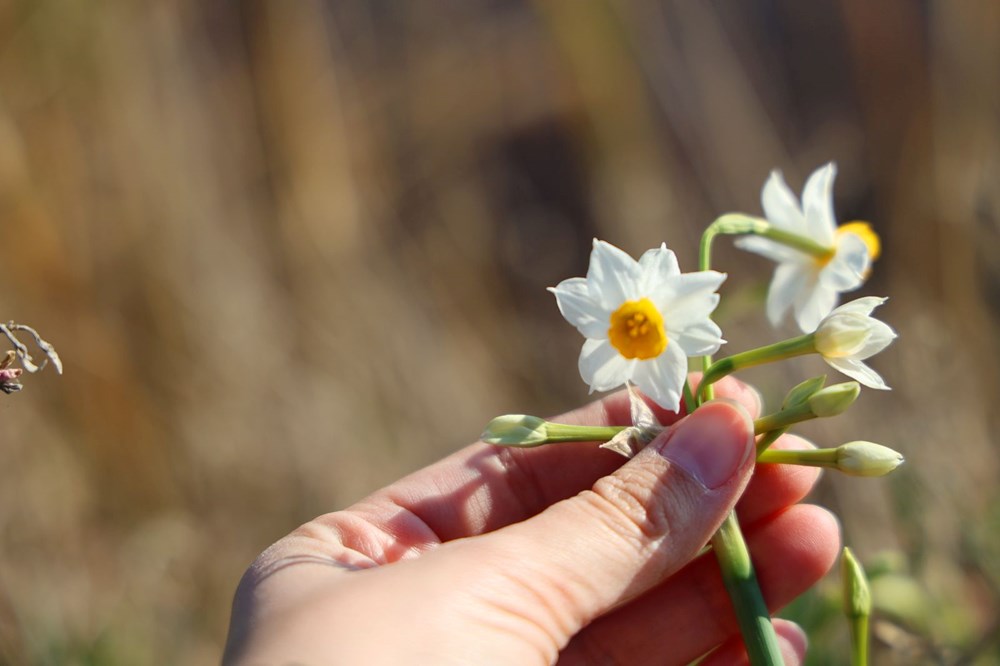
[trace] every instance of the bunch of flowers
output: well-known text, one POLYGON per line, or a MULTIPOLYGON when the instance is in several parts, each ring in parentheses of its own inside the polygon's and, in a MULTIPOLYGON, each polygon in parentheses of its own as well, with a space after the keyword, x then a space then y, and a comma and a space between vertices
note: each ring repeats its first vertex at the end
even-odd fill
MULTIPOLYGON (((713 396, 713 384, 725 376, 748 367, 808 354, 818 354, 829 366, 854 380, 827 386, 825 375, 806 380, 789 391, 780 409, 756 420, 757 464, 791 464, 827 467, 858 476, 881 476, 895 469, 904 459, 896 451, 872 442, 856 441, 832 448, 803 451, 768 449, 771 444, 797 422, 842 414, 857 398, 862 387, 888 391, 885 381, 864 361, 886 348, 896 336, 894 330, 871 315, 886 299, 868 296, 837 306, 842 294, 861 288, 880 254, 880 239, 866 222, 836 224, 831 197, 836 170, 832 163, 819 168, 808 179, 800 202, 777 171, 772 173, 762 189, 763 217, 727 213, 711 224, 702 235, 698 272, 682 273, 674 254, 665 244, 646 252, 637 260, 607 242, 595 240, 586 277, 569 278, 551 289, 561 313, 586 338, 579 359, 579 372, 592 391, 606 391, 626 386, 632 399, 632 426, 592 427, 552 423, 533 416, 505 415, 491 421, 482 438, 498 445, 526 447, 566 441, 603 441, 602 446, 630 457, 663 429, 638 392, 667 410, 692 412, 713 396), (711 245, 718 235, 738 235, 736 246, 776 262, 767 297, 766 315, 775 327, 790 315, 803 334, 776 343, 712 360, 725 341, 711 315, 721 300, 717 291, 727 276, 711 269, 711 245), (689 358, 698 359, 704 375, 696 388, 688 382, 689 358)), ((769 618, 734 514, 730 514, 712 541, 753 664, 781 664, 769 618)), ((855 664, 867 662, 867 620, 870 604, 861 566, 845 548, 844 563, 845 599, 854 639, 855 664)))

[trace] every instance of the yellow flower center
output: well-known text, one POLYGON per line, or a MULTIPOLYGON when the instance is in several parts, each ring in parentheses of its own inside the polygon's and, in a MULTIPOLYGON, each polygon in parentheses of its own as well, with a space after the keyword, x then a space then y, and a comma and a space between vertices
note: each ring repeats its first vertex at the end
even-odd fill
POLYGON ((625 358, 644 360, 657 357, 664 351, 668 342, 662 316, 653 303, 647 297, 637 301, 627 301, 611 315, 608 333, 610 342, 625 358))
MULTIPOLYGON (((873 262, 879 258, 881 250, 881 245, 879 236, 873 231, 869 223, 861 221, 853 221, 839 226, 836 230, 836 236, 835 247, 840 238, 843 234, 850 233, 859 237, 865 245, 871 262, 873 262)), ((836 252, 836 249, 832 249, 825 256, 817 257, 816 260, 820 267, 825 267, 833 258, 836 252)))
POLYGON ((873 262, 879 258, 881 250, 880 238, 872 229, 869 223, 861 221, 853 221, 842 225, 837 228, 836 232, 838 236, 845 233, 852 233, 860 237, 867 247, 869 258, 873 262))

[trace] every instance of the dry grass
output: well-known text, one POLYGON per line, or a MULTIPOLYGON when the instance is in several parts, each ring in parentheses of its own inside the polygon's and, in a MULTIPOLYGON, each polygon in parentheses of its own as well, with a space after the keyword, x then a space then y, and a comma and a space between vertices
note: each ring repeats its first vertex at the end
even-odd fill
MULTIPOLYGON (((59 347, 67 374, 28 377, 27 390, 0 402, 0 662, 16 664, 192 664, 218 661, 232 592, 245 564, 269 542, 316 514, 344 506, 368 491, 473 439, 490 416, 510 410, 554 414, 586 399, 575 370, 578 335, 561 321, 544 287, 584 270, 590 238, 597 235, 636 253, 665 239, 692 268, 697 235, 719 212, 758 209, 758 190, 770 168, 779 165, 794 184, 828 158, 840 163, 836 200, 840 217, 872 219, 887 248, 868 292, 893 296, 883 311, 902 339, 876 363, 897 389, 890 395, 867 394, 853 415, 809 432, 820 441, 872 438, 904 451, 910 464, 885 483, 828 478, 817 498, 840 512, 848 540, 863 558, 897 549, 932 605, 933 624, 882 622, 879 663, 995 663, 1000 591, 1000 502, 995 455, 1000 226, 1000 5, 993 2, 627 2, 449 3, 14 0, 0 5, 0 233, 5 269, 0 316, 32 324, 59 347)), ((768 266, 723 248, 718 259, 732 274, 722 322, 734 349, 769 339, 757 306, 768 266)), ((816 604, 798 611, 815 626, 817 663, 838 663, 846 629, 823 621, 816 604)), ((750 373, 772 398, 804 371, 799 366, 750 373)))

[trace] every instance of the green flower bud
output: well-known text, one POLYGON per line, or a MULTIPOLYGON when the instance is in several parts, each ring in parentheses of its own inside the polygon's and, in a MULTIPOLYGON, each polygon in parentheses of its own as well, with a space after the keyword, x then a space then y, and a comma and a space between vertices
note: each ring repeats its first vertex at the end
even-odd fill
POLYGON ((844 473, 855 476, 882 476, 889 473, 904 462, 904 457, 898 452, 890 448, 875 443, 864 441, 854 441, 838 447, 837 468, 844 473))
POLYGON ((807 400, 812 414, 818 417, 829 417, 844 413, 856 400, 860 393, 860 385, 853 381, 833 385, 822 389, 812 394, 807 400))
POLYGON ((782 409, 787 409, 804 403, 814 394, 823 388, 826 380, 826 375, 821 375, 807 380, 797 385, 790 390, 785 397, 782 404, 782 409))
POLYGON ((869 616, 872 610, 872 599, 867 577, 863 568, 849 547, 844 547, 841 562, 842 590, 843 594, 843 606, 845 613, 848 617, 853 618, 869 616))
POLYGON ((546 442, 548 437, 546 420, 537 417, 528 415, 510 414, 497 417, 490 421, 481 437, 482 441, 492 444, 512 446, 529 446, 542 444, 546 442))

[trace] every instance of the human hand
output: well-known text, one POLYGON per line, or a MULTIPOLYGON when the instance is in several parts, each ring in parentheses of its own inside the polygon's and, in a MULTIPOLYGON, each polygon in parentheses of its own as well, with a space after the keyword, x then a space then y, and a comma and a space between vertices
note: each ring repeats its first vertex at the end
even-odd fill
MULTIPOLYGON (((712 553, 698 554, 743 493, 737 509, 769 607, 779 608, 817 581, 831 567, 840 546, 835 518, 820 507, 794 504, 807 494, 819 475, 814 468, 765 465, 752 476, 752 422, 761 408, 755 391, 729 378, 715 385, 719 398, 685 419, 654 409, 663 424, 674 425, 628 462, 589 443, 567 443, 520 450, 476 443, 397 482, 345 510, 318 517, 267 549, 249 568, 236 593, 225 664, 313 663, 372 664, 685 664, 720 645, 704 665, 746 663, 737 625, 712 553)), ((628 396, 622 391, 554 420, 593 425, 629 424, 628 396)), ((786 664, 801 664, 807 639, 795 625, 778 619, 776 628, 786 664)), ((787 435, 771 446, 803 449, 810 444, 787 435)))

